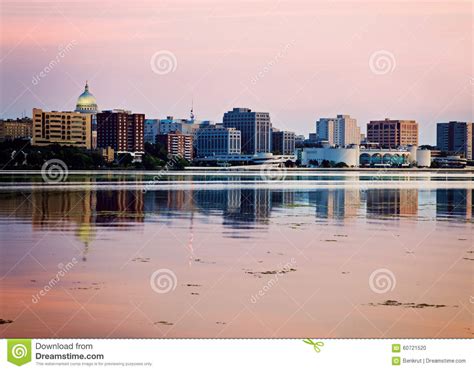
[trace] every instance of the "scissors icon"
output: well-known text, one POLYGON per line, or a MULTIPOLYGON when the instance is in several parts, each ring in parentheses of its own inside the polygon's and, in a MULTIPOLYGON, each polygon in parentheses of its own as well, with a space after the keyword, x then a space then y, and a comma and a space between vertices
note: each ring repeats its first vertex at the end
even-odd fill
POLYGON ((319 353, 321 351, 320 347, 324 346, 324 343, 321 341, 314 342, 313 340, 309 339, 305 339, 302 341, 313 346, 314 350, 319 353))

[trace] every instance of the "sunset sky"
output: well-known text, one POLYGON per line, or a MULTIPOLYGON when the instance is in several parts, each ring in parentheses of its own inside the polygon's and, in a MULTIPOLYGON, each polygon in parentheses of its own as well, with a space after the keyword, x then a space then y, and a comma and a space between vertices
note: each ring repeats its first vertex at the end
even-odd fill
POLYGON ((254 110, 269 112, 274 126, 306 135, 314 131, 315 119, 343 113, 356 117, 364 133, 368 120, 385 118, 416 119, 420 124, 421 143, 435 143, 435 123, 446 120, 473 121, 474 84, 473 59, 473 1, 437 1, 270 1, 176 0, 172 1, 130 0, 122 1, 70 0, 64 1, 1 0, 0 112, 2 118, 18 117, 24 111, 30 116, 33 107, 51 110, 73 110, 86 79, 101 109, 123 108, 145 114, 147 118, 188 117, 192 99, 196 118, 221 122, 223 113, 233 107, 248 107, 254 110), (157 73, 157 56, 164 51, 172 56, 170 73, 157 73))

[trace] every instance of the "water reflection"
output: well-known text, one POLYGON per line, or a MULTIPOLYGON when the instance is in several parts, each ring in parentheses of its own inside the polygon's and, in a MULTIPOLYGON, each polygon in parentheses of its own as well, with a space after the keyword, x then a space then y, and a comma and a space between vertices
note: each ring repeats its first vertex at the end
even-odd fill
POLYGON ((361 202, 364 192, 359 190, 349 189, 330 189, 328 190, 320 190, 308 193, 308 198, 310 203, 315 209, 316 217, 326 219, 328 218, 341 219, 356 217, 362 205, 361 202))
POLYGON ((473 206, 474 200, 474 190, 460 189, 451 190, 447 189, 438 189, 436 192, 436 212, 438 216, 449 217, 457 217, 468 220, 472 219, 474 215, 474 210, 473 206))
MULTIPOLYGON (((34 189, 29 192, 0 192, 0 212, 3 217, 15 218, 24 222, 30 222, 34 231, 74 231, 76 237, 87 248, 90 242, 95 238, 98 228, 127 230, 139 228, 144 223, 154 218, 158 220, 171 222, 177 218, 193 218, 196 213, 204 217, 219 216, 225 228, 234 230, 264 228, 268 225, 271 217, 276 216, 284 210, 311 216, 311 208, 316 219, 329 220, 343 220, 358 217, 367 218, 397 218, 401 217, 418 218, 420 199, 424 198, 424 204, 436 206, 428 210, 428 217, 441 219, 452 218, 472 220, 474 211, 473 204, 473 190, 459 189, 439 189, 434 192, 415 189, 322 189, 311 191, 260 189, 232 189, 215 190, 170 190, 148 191, 120 189, 71 191, 34 189)), ((241 237, 236 233, 228 236, 241 237)))
POLYGON ((367 214, 370 216, 384 217, 385 216, 416 216, 418 213, 418 190, 408 189, 371 189, 367 191, 366 205, 367 203, 367 214))

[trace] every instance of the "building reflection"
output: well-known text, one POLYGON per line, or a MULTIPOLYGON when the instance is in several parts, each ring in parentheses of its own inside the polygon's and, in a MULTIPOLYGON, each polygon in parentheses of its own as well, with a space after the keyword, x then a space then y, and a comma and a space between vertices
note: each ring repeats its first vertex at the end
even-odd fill
MULTIPOLYGON (((474 215, 474 191, 463 189, 439 189, 432 193, 423 193, 424 202, 419 201, 421 191, 414 189, 343 189, 291 190, 252 188, 200 189, 143 191, 139 188, 129 188, 70 190, 62 189, 48 190, 39 186, 27 192, 0 192, 0 215, 21 219, 31 222, 33 230, 42 231, 58 231, 72 233, 81 242, 86 256, 90 245, 101 231, 108 229, 133 230, 154 218, 171 224, 178 219, 190 220, 191 230, 196 217, 217 217, 227 229, 235 229, 233 236, 239 237, 239 230, 255 228, 267 228, 272 217, 279 214, 288 216, 288 210, 292 209, 291 214, 300 213, 307 216, 308 208, 294 208, 295 204, 314 208, 315 217, 319 219, 338 220, 360 217, 417 217, 419 212, 419 203, 433 205, 429 210, 423 206, 423 212, 435 213, 438 218, 456 217, 472 220, 474 215)), ((189 245, 192 254, 192 236, 189 245)))
POLYGON ((416 216, 418 213, 418 189, 370 189, 366 191, 366 208, 368 216, 416 216))
POLYGON ((144 220, 144 193, 140 190, 105 190, 95 192, 96 201, 95 216, 95 222, 102 224, 109 224, 116 227, 122 227, 132 223, 142 223, 144 220))
POLYGON ((272 205, 271 191, 267 189, 241 189, 233 188, 221 190, 202 190, 194 192, 194 199, 197 207, 203 214, 222 213, 224 225, 228 225, 237 228, 241 228, 250 227, 256 224, 267 224, 270 216, 270 212, 272 205))
POLYGON ((473 219, 474 215, 474 190, 466 189, 436 189, 436 214, 438 218, 447 218, 451 217, 469 220, 473 219))
POLYGON ((315 213, 317 218, 330 219, 342 219, 356 217, 361 207, 361 191, 357 189, 323 189, 315 191, 309 193, 309 201, 315 208, 315 213))
POLYGON ((29 192, 17 193, 2 193, 0 199, 0 213, 7 216, 31 221, 33 231, 51 231, 62 232, 66 235, 71 232, 84 245, 84 255, 86 255, 90 244, 96 237, 98 225, 102 228, 109 228, 132 229, 144 222, 144 205, 143 192, 139 190, 67 190, 63 189, 49 190, 36 187, 29 192))

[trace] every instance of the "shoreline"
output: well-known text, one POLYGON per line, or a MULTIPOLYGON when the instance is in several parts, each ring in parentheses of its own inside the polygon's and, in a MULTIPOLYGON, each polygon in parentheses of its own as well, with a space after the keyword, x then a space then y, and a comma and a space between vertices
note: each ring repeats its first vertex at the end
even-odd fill
MULTIPOLYGON (((474 167, 458 168, 276 168, 269 168, 265 166, 257 165, 250 167, 234 167, 230 168, 216 167, 190 167, 180 170, 135 170, 131 169, 127 170, 122 169, 92 170, 67 170, 69 175, 141 175, 188 174, 192 174, 196 172, 208 173, 219 172, 223 174, 260 172, 263 168, 265 172, 273 171, 284 173, 296 173, 300 172, 305 173, 370 173, 430 173, 444 174, 447 173, 474 174, 474 167)), ((5 170, 1 169, 0 175, 41 175, 43 170, 5 170)))

